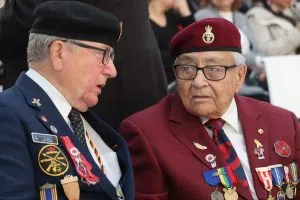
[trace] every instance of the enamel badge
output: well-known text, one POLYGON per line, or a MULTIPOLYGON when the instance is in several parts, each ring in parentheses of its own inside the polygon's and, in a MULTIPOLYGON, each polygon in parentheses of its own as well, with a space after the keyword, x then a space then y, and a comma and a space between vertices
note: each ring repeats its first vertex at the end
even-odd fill
POLYGON ((45 145, 40 151, 38 157, 38 162, 40 167, 42 171, 48 175, 53 176, 58 176, 62 175, 66 173, 69 167, 69 165, 68 161, 66 157, 63 153, 57 146, 53 145, 45 145))
POLYGON ((285 141, 281 140, 277 141, 276 141, 274 145, 275 151, 279 156, 284 157, 289 157, 291 155, 291 151, 290 147, 285 141))

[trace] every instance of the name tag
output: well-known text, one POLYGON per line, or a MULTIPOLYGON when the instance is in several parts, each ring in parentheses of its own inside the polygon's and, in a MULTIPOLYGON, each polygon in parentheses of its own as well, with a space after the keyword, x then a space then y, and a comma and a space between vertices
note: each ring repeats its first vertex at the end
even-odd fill
POLYGON ((33 142, 37 143, 48 144, 53 144, 57 145, 58 144, 58 140, 56 135, 49 134, 45 134, 32 132, 31 135, 32 133, 32 138, 33 142))

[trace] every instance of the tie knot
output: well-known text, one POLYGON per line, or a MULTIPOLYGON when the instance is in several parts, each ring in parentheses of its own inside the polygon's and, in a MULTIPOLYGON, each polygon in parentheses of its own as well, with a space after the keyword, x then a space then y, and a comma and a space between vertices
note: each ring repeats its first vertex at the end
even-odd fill
POLYGON ((80 115, 80 114, 76 109, 72 108, 68 116, 71 121, 81 120, 80 115))
POLYGON ((210 129, 218 131, 218 130, 222 129, 222 128, 225 123, 225 121, 223 119, 219 118, 217 119, 211 119, 206 122, 205 125, 210 129))

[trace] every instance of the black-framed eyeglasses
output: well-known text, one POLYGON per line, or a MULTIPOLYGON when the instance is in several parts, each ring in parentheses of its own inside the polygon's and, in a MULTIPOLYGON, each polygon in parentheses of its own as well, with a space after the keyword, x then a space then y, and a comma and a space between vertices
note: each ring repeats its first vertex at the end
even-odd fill
POLYGON ((96 47, 83 43, 77 41, 69 40, 61 40, 64 42, 68 42, 72 44, 74 44, 80 47, 90 49, 97 50, 103 52, 103 54, 102 63, 105 65, 109 64, 110 58, 113 62, 114 60, 115 55, 113 50, 100 48, 96 47))
POLYGON ((175 74, 177 78, 185 80, 192 80, 196 77, 199 70, 202 71, 206 79, 209 80, 214 81, 218 81, 223 79, 226 77, 226 73, 228 69, 231 69, 237 67, 237 65, 232 65, 228 66, 222 65, 215 65, 205 66, 201 68, 197 67, 198 66, 188 65, 178 64, 173 66, 174 68, 175 74))

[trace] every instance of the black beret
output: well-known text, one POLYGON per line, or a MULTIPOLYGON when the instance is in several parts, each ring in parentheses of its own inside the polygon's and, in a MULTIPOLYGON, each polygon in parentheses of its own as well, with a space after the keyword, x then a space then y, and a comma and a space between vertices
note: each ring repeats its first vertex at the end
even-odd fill
POLYGON ((120 27, 117 18, 113 15, 107 12, 105 12, 89 4, 84 3, 77 1, 48 1, 50 2, 43 3, 36 7, 33 17, 34 17, 34 22, 30 31, 30 33, 36 33, 55 36, 62 37, 70 39, 83 40, 97 42, 105 44, 110 46, 114 48, 118 40, 120 32, 120 27))
POLYGON ((241 38, 238 28, 229 21, 225 19, 221 18, 205 18, 205 19, 195 22, 179 32, 173 37, 170 43, 169 50, 171 56, 176 57, 183 53, 197 52, 206 51, 230 51, 237 52, 241 53, 241 38))

